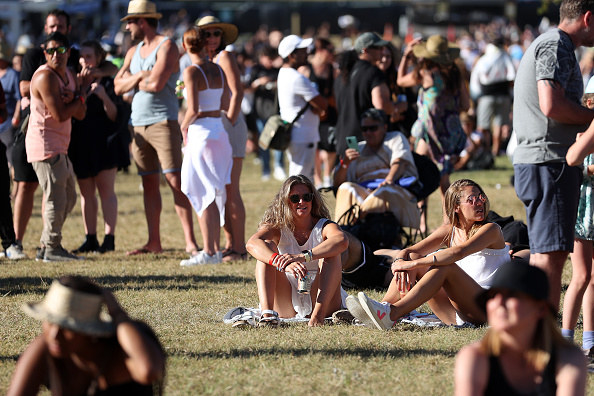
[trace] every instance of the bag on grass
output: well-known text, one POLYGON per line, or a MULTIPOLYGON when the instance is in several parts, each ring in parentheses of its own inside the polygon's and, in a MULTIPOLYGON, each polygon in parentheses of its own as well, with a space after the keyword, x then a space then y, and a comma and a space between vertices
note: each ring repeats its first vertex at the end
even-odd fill
POLYGON ((384 248, 391 249, 395 247, 400 248, 408 246, 409 242, 408 237, 402 229, 400 223, 396 218, 393 212, 389 211, 379 213, 371 212, 361 216, 360 208, 358 204, 354 204, 338 221, 339 224, 353 224, 351 225, 340 225, 341 229, 350 233, 355 236, 369 246, 372 251, 384 248), (344 217, 357 220, 346 223, 340 221, 344 217))
POLYGON ((278 115, 274 115, 269 118, 268 119, 260 135, 258 143, 260 148, 264 150, 271 148, 276 150, 283 151, 287 149, 291 141, 291 133, 293 125, 304 113, 309 106, 309 101, 298 113, 291 123, 285 121, 278 115))

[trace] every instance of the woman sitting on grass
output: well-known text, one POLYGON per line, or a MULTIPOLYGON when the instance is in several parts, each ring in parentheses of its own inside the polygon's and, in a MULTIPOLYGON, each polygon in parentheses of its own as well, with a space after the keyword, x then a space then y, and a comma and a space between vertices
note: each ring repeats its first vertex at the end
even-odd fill
POLYGON ((559 332, 553 309, 548 302, 549 286, 546 274, 538 268, 530 265, 525 261, 516 259, 502 265, 494 277, 491 288, 478 296, 477 303, 486 313, 490 328, 482 340, 464 347, 457 355, 455 369, 455 392, 456 396, 469 395, 584 395, 586 382, 585 358, 579 349, 564 339, 559 332))
POLYGON ((67 276, 54 281, 42 302, 26 304, 23 309, 29 316, 42 321, 42 333, 31 342, 19 359, 7 395, 37 395, 41 385, 47 386, 52 395, 90 395, 109 394, 154 395, 155 385, 160 393, 165 370, 165 354, 156 336, 146 324, 132 320, 119 304, 111 292, 101 288, 89 280, 78 276, 67 276), (103 302, 111 318, 103 319, 100 314, 103 302))
POLYGON ((310 317, 309 326, 323 325, 324 318, 343 307, 342 301, 346 294, 341 288, 341 264, 340 255, 348 246, 347 238, 338 226, 330 220, 330 214, 321 197, 310 180, 301 174, 287 179, 265 212, 258 230, 248 241, 246 246, 249 253, 257 259, 256 270, 256 278, 261 311, 259 326, 278 326, 279 318, 310 317), (314 277, 310 295, 297 293, 298 280, 307 274, 314 277))
POLYGON ((347 307, 356 318, 368 326, 386 330, 392 327, 396 320, 426 302, 441 321, 447 324, 462 324, 466 322, 481 324, 485 322, 485 315, 476 304, 474 299, 484 288, 488 288, 494 274, 501 264, 509 260, 509 247, 505 244, 502 232, 498 225, 485 221, 489 208, 489 202, 482 188, 472 180, 463 179, 452 183, 446 192, 444 205, 448 221, 441 226, 424 240, 399 252, 392 265, 393 279, 381 303, 370 298, 361 291, 357 297, 349 296, 346 301, 347 307))

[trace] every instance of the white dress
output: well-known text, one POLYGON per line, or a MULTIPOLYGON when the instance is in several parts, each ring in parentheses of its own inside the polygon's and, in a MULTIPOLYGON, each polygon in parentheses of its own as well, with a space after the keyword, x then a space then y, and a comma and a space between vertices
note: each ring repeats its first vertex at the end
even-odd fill
MULTIPOLYGON (((225 185, 231 183, 232 150, 227 133, 219 117, 204 117, 196 120, 188 129, 188 134, 181 171, 181 189, 188 198, 197 214, 201 216, 206 208, 214 201, 218 208, 220 215, 220 225, 224 226, 226 194, 225 185)), ((200 112, 220 110, 220 100, 224 88, 210 89, 205 75, 207 89, 198 91, 200 112)), ((198 65, 192 65, 200 70, 204 74, 198 65)))
MULTIPOLYGON (((281 230, 281 235, 278 247, 279 253, 298 254, 305 250, 310 250, 323 242, 322 231, 325 224, 330 220, 321 217, 312 230, 308 239, 303 245, 299 245, 291 231, 285 228, 281 230)), ((297 313, 296 318, 304 318, 313 311, 311 295, 301 294, 297 293, 298 281, 292 273, 285 273, 286 276, 292 287, 292 303, 294 308, 297 313)), ((305 263, 308 272, 317 275, 321 258, 305 263)), ((345 301, 347 294, 341 287, 341 293, 342 307, 346 306, 345 301)))

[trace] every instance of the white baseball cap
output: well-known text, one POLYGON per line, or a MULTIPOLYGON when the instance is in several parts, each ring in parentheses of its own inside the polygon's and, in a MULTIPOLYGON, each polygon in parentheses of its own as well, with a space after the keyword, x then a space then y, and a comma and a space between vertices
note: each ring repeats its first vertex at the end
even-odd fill
POLYGON ((313 38, 303 39, 296 35, 289 35, 282 39, 278 47, 278 52, 280 56, 284 59, 293 53, 296 49, 307 48, 313 43, 313 38))

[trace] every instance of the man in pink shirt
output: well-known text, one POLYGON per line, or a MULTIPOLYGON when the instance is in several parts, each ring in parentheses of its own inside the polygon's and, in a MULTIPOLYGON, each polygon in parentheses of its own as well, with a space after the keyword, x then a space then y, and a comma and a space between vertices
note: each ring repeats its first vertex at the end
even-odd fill
POLYGON ((55 32, 48 36, 43 47, 46 63, 37 69, 30 83, 31 99, 29 125, 26 140, 27 159, 32 165, 43 191, 44 197, 44 224, 40 242, 45 251, 43 260, 46 262, 74 260, 78 258, 65 250, 61 244, 61 230, 67 216, 73 208, 76 201, 75 177, 71 163, 67 155, 71 131, 71 118, 83 119, 86 112, 85 96, 77 93, 78 88, 76 78, 66 66, 70 52, 69 39, 61 33, 55 32))

